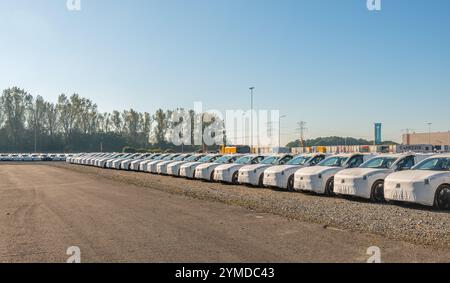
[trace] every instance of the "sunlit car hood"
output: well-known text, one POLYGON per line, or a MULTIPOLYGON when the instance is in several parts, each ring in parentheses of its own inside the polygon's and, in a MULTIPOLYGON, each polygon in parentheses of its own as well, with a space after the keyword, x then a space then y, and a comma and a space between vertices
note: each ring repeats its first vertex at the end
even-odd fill
POLYGON ((389 178, 390 180, 403 181, 412 181, 410 182, 423 181, 424 179, 428 179, 433 177, 446 176, 450 177, 450 172, 448 171, 442 171, 420 170, 407 170, 409 171, 404 171, 396 172, 390 175, 389 178))
POLYGON ((162 162, 164 162, 164 160, 152 160, 154 161, 149 161, 151 162, 147 163, 147 165, 151 165, 156 164, 162 162))
POLYGON ((183 167, 189 167, 196 166, 204 163, 198 162, 188 162, 184 164, 183 163, 183 167))
POLYGON ((308 175, 323 174, 329 172, 335 172, 339 171, 343 169, 342 167, 338 167, 320 166, 313 166, 311 167, 307 167, 303 168, 298 172, 308 175))
POLYGON ((187 163, 186 161, 174 161, 169 165, 174 165, 175 166, 187 163))
POLYGON ((157 164, 159 165, 165 165, 173 162, 175 161, 163 161, 159 163, 157 164))
POLYGON ((236 168, 242 167, 245 165, 241 164, 223 164, 219 166, 216 169, 216 171, 225 170, 236 168))
POLYGON ((274 166, 270 168, 265 171, 267 173, 277 173, 282 172, 286 170, 294 168, 298 168, 302 166, 300 165, 277 165, 279 166, 274 166))
POLYGON ((351 168, 353 169, 348 169, 344 170, 339 173, 340 176, 355 177, 362 177, 368 174, 376 172, 385 172, 390 170, 388 169, 383 169, 365 168, 351 168))
POLYGON ((203 163, 199 165, 195 168, 198 169, 202 169, 207 168, 213 166, 219 166, 222 164, 214 163, 203 163))
POLYGON ((255 164, 253 165, 247 165, 241 168, 240 170, 245 171, 252 171, 257 169, 268 168, 274 165, 262 164, 255 164))

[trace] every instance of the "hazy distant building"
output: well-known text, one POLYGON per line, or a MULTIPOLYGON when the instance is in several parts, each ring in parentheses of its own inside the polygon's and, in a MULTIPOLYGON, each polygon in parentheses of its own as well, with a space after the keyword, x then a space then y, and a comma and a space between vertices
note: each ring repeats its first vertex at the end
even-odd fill
POLYGON ((402 139, 402 143, 406 145, 423 144, 430 144, 436 146, 441 146, 445 145, 450 146, 450 131, 446 132, 442 132, 422 133, 416 133, 404 134, 402 139))

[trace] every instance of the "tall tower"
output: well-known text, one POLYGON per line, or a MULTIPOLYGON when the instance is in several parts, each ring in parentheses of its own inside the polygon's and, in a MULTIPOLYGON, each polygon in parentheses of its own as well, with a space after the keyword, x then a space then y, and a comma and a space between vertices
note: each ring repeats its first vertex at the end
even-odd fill
POLYGON ((382 123, 375 123, 374 136, 374 145, 378 145, 381 144, 382 140, 382 123))

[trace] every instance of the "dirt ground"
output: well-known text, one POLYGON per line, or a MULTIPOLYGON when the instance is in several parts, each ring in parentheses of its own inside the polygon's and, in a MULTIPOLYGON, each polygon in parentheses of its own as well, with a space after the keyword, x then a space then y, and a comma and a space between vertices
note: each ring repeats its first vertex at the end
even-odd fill
MULTIPOLYGON (((357 231, 336 225, 325 225, 307 218, 296 219, 254 207, 251 202, 245 207, 246 198, 237 195, 238 186, 206 183, 150 174, 116 171, 70 165, 69 164, 0 164, 0 262, 65 262, 69 256, 65 253, 70 246, 80 247, 82 262, 366 262, 369 257, 366 250, 373 245, 380 248, 382 262, 450 262, 450 247, 441 244, 426 245, 395 239, 375 233, 357 231), (200 190, 212 190, 222 196, 228 195, 230 201, 215 200, 206 194, 192 194, 200 190)), ((250 194, 260 194, 260 201, 265 201, 265 190, 247 189, 250 194)), ((438 219, 448 220, 448 215, 425 210, 423 213, 432 213, 438 219)), ((306 195, 327 201, 331 199, 306 195)), ((286 197, 287 193, 275 192, 286 197)))

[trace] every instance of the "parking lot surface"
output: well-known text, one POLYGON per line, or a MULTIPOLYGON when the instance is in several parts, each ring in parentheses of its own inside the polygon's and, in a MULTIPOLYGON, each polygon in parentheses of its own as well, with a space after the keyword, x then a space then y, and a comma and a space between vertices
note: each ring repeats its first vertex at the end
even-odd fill
MULTIPOLYGON (((185 190, 195 190, 205 185, 204 183, 140 173, 122 172, 108 170, 100 174, 96 168, 85 168, 79 170, 74 166, 63 164, 1 164, 0 169, 0 262, 65 262, 69 256, 65 253, 69 247, 76 246, 81 249, 81 262, 366 262, 369 257, 366 250, 373 245, 380 248, 382 262, 450 262, 450 249, 444 245, 431 246, 393 239, 375 234, 358 232, 248 209, 240 206, 190 197, 165 189, 177 183, 185 190), (120 181, 121 174, 133 174, 135 179, 154 178, 143 186, 120 181), (105 174, 115 174, 111 179, 105 174)), ((215 190, 219 189, 233 193, 233 186, 213 184, 215 190)), ((448 214, 436 214, 438 219, 448 219, 448 214)))

